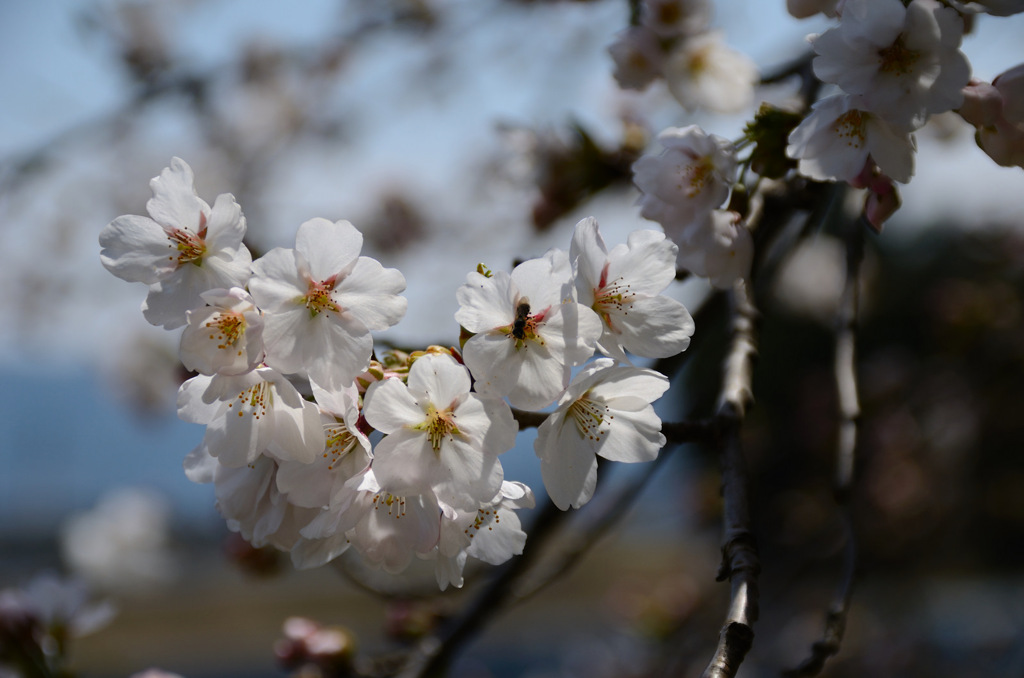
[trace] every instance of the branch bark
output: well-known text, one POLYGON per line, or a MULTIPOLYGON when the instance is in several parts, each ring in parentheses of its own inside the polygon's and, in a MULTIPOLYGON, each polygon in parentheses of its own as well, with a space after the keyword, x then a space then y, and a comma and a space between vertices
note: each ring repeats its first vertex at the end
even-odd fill
POLYGON ((722 558, 717 581, 729 580, 731 585, 731 602, 715 653, 702 674, 702 678, 733 678, 753 643, 753 625, 758 617, 758 580, 760 562, 755 539, 750 524, 749 485, 740 439, 740 425, 747 409, 753 402, 751 383, 753 364, 756 353, 756 311, 746 282, 737 282, 732 292, 731 346, 725 361, 722 387, 716 418, 719 422, 723 504, 723 535, 722 558))

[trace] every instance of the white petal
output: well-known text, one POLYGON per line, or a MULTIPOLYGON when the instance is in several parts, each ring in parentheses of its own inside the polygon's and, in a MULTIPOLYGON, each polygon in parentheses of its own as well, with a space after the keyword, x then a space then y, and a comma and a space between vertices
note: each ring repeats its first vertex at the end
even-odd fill
POLYGON ((296 250, 301 253, 308 262, 310 276, 318 282, 339 274, 347 274, 356 261, 362 246, 363 236, 349 221, 339 221, 334 223, 322 218, 314 218, 300 225, 296 235, 296 250))
POLYGON ((125 215, 115 219, 102 229, 99 236, 101 248, 101 263, 114 275, 129 282, 141 282, 151 285, 178 268, 177 250, 173 247, 164 229, 152 219, 134 215, 125 215))
POLYGON ((385 434, 392 434, 407 426, 421 423, 425 418, 425 409, 410 393, 406 385, 398 379, 385 379, 385 380, 371 384, 365 395, 363 414, 369 424, 375 429, 385 434))
POLYGON ((164 169, 159 176, 151 180, 150 186, 155 196, 147 202, 147 210, 156 222, 164 226, 187 230, 197 234, 200 230, 200 215, 209 215, 210 210, 207 204, 197 196, 194 187, 193 173, 189 165, 179 158, 172 158, 170 167, 164 169))
POLYGON ((534 444, 535 452, 541 460, 542 476, 546 490, 553 503, 561 509, 578 508, 589 501, 596 487, 597 473, 597 461, 595 455, 583 442, 571 424, 566 422, 562 416, 551 415, 538 429, 538 436, 534 444))

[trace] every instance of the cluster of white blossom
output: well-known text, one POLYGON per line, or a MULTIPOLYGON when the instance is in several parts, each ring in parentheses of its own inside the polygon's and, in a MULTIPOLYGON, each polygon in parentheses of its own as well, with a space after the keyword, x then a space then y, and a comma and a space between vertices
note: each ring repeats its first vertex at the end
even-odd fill
POLYGON ((396 574, 416 557, 434 560, 439 586, 460 586, 469 556, 496 565, 521 552, 526 538, 514 510, 534 505, 531 488, 505 479, 499 455, 513 447, 519 427, 510 406, 532 411, 556 405, 541 425, 535 445, 548 495, 559 508, 579 507, 590 499, 596 483, 597 456, 628 462, 653 460, 666 441, 651 403, 665 392, 669 381, 658 372, 633 366, 625 352, 648 358, 668 357, 686 349, 695 326, 684 305, 660 294, 675 277, 676 246, 660 232, 640 230, 609 251, 593 218, 577 224, 569 252, 553 250, 506 273, 479 267, 456 292, 460 307, 455 317, 467 337, 461 351, 436 346, 412 353, 374 350, 371 333, 396 325, 406 312, 404 276, 361 254, 362 236, 349 222, 313 219, 299 226, 294 249, 276 248, 254 261, 243 242, 246 221, 231 195, 220 195, 212 208, 197 196, 190 167, 177 157, 153 182, 148 217, 122 215, 101 231, 102 263, 117 277, 150 285, 143 311, 149 322, 169 328, 184 326, 179 349, 183 365, 198 373, 179 387, 178 416, 207 427, 202 442, 186 457, 185 472, 192 481, 214 484, 218 507, 232 529, 256 546, 271 545, 290 552, 297 568, 318 566, 353 548, 372 564, 396 574), (590 363, 573 375, 597 350, 608 356, 590 363))
POLYGON ((633 166, 635 184, 642 192, 639 202, 642 216, 661 223, 669 237, 678 245, 678 265, 696 275, 708 278, 714 286, 728 288, 735 280, 748 276, 753 256, 753 239, 738 213, 720 208, 729 196, 730 188, 736 179, 737 159, 734 145, 722 137, 708 134, 696 125, 666 129, 657 136, 664 150, 659 154, 642 156, 633 166))
POLYGON ((670 92, 687 111, 699 108, 721 113, 741 112, 752 103, 754 88, 758 80, 757 66, 746 56, 728 47, 724 42, 720 32, 710 30, 712 11, 711 0, 641 0, 639 23, 624 30, 608 49, 616 66, 614 76, 622 88, 643 90, 660 77, 664 79, 670 92))

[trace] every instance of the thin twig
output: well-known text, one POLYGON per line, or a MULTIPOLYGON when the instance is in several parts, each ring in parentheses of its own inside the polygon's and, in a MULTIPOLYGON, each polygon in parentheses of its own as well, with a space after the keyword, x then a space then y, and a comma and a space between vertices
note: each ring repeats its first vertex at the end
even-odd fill
POLYGON ((753 643, 753 625, 758 617, 758 577, 760 570, 760 561, 750 519, 748 480, 739 435, 739 429, 746 410, 753 402, 751 383, 753 361, 756 355, 756 312, 746 281, 738 281, 732 292, 732 341, 725 362, 722 388, 716 417, 720 424, 720 456, 722 469, 723 519, 722 560, 718 574, 717 581, 729 580, 731 585, 731 604, 714 654, 701 678, 733 678, 753 643))
POLYGON ((854 474, 861 412, 855 368, 856 320, 859 304, 860 267, 863 259, 863 224, 855 223, 847 239, 846 278, 836 325, 834 369, 838 400, 839 426, 836 450, 835 498, 841 514, 845 538, 842 575, 828 612, 822 638, 812 644, 810 655, 796 668, 782 673, 787 678, 802 678, 819 675, 829 657, 838 653, 845 630, 852 592, 858 569, 858 551, 852 511, 851 491, 854 474))

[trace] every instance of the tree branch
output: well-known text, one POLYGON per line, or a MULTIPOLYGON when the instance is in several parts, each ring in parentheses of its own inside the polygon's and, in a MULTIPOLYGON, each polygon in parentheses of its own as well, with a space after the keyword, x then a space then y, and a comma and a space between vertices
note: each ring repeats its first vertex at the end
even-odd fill
POLYGON ((851 491, 854 476, 860 419, 861 415, 856 374, 856 321, 859 305, 860 270, 864 249, 863 236, 865 225, 859 221, 853 225, 847 237, 846 276, 835 332, 834 376, 837 387, 839 423, 836 451, 835 497, 841 514, 846 539, 843 560, 843 572, 827 614, 822 638, 812 644, 810 655, 796 668, 782 673, 787 678, 801 678, 819 675, 829 657, 838 653, 845 630, 852 592, 858 569, 858 551, 852 511, 851 491))
POLYGON ((717 648, 701 678, 733 678, 754 641, 753 625, 758 617, 758 578, 760 566, 756 543, 750 524, 749 492, 747 475, 739 436, 741 423, 746 410, 753 402, 751 383, 753 361, 756 355, 756 311, 746 282, 740 280, 732 290, 732 341, 725 362, 722 388, 716 417, 720 427, 720 458, 722 469, 723 523, 722 561, 717 578, 718 582, 729 578, 731 585, 731 601, 728 614, 721 630, 717 648))

